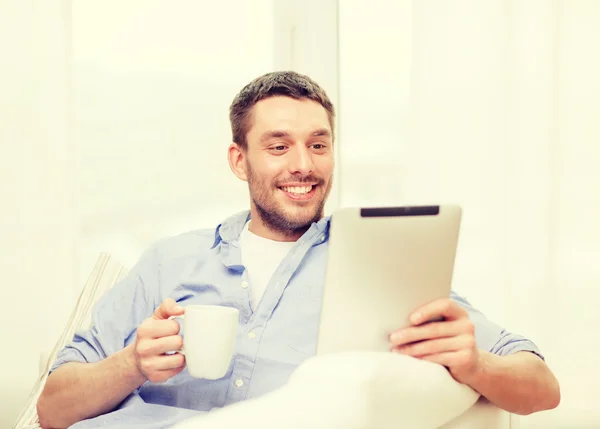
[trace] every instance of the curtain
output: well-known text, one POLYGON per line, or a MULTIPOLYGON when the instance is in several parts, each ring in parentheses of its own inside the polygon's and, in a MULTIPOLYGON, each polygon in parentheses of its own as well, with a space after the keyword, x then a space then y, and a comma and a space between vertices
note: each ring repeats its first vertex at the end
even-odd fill
POLYGON ((596 308, 600 299, 600 173, 597 168, 600 159, 600 1, 488 0, 371 2, 354 0, 340 3, 340 65, 342 205, 379 204, 459 203, 464 212, 453 287, 498 323, 530 337, 545 351, 548 363, 560 379, 563 395, 562 405, 555 411, 521 418, 521 427, 578 427, 600 421, 596 398, 600 393, 596 361, 600 348, 595 330, 600 321, 596 308))

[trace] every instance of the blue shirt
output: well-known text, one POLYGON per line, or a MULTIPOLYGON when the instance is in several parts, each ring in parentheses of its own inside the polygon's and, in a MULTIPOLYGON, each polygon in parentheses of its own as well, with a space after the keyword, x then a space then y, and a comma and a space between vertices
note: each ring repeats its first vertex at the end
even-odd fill
MULTIPOLYGON (((327 260, 329 217, 313 223, 307 232, 299 239, 274 273, 256 310, 252 311, 249 280, 242 264, 239 242, 240 233, 251 215, 247 211, 232 216, 214 229, 194 231, 161 241, 145 252, 126 277, 107 292, 94 307, 91 328, 75 334, 73 341, 59 353, 51 371, 68 362, 98 362, 135 341, 136 329, 166 298, 172 298, 182 306, 193 304, 213 304, 236 307, 240 311, 238 335, 233 359, 226 376, 218 380, 195 379, 185 370, 162 384, 147 382, 133 392, 114 412, 76 424, 72 428, 119 427, 126 423, 128 428, 158 429, 169 426, 184 418, 219 407, 261 395, 285 384, 293 370, 305 359, 315 354, 321 299, 327 260)), ((475 326, 476 341, 479 348, 502 356, 520 351, 530 351, 542 356, 532 341, 508 332, 487 319, 463 298, 452 292, 452 298, 466 308, 475 326)))

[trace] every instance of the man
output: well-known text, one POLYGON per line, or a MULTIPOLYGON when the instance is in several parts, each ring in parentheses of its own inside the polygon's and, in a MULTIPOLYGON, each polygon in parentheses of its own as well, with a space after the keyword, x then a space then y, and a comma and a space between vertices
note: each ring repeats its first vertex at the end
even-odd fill
MULTIPOLYGON (((324 205, 332 186, 334 162, 334 107, 323 90, 309 78, 292 72, 275 72, 257 78, 238 93, 229 110, 234 142, 227 149, 230 168, 239 179, 249 182, 250 211, 232 216, 214 229, 190 232, 158 243, 146 252, 124 280, 111 289, 94 309, 92 329, 76 334, 72 343, 60 352, 37 406, 42 428, 63 428, 75 424, 76 429, 127 423, 127 427, 165 427, 180 419, 266 393, 284 384, 293 370, 315 351, 321 292, 325 272, 329 221, 324 215, 324 205), (188 304, 220 304, 240 309, 240 325, 234 360, 226 376, 216 381, 193 379, 185 369, 185 356, 168 352, 182 348, 178 323, 169 317, 182 314, 188 304)), ((498 406, 514 413, 525 414, 558 406, 560 396, 558 384, 534 343, 497 327, 455 293, 452 298, 435 301, 415 311, 411 318, 413 326, 390 334, 390 350, 445 365, 456 380, 469 385, 498 406), (420 325, 437 316, 444 316, 444 321, 420 325)))

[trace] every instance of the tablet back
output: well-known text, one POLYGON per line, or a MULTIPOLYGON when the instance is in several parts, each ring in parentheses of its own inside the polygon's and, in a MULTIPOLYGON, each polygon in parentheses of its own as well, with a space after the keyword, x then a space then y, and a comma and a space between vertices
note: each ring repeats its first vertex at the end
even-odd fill
POLYGON ((388 335, 393 331, 408 325, 408 315, 419 306, 436 299, 449 296, 450 292, 462 211, 456 204, 435 206, 389 207, 383 208, 346 208, 333 213, 331 219, 327 265, 317 346, 317 355, 350 350, 377 351, 386 351, 390 349, 388 335))

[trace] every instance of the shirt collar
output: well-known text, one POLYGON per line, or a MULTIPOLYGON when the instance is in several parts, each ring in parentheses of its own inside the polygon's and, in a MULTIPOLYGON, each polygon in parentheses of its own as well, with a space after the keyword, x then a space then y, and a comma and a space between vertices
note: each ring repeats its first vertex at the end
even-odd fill
MULTIPOLYGON (((231 216, 217 226, 215 233, 215 240, 211 248, 216 247, 220 242, 229 243, 238 240, 245 225, 251 217, 249 209, 244 211, 239 212, 231 216)), ((316 240, 316 244, 320 244, 327 241, 329 237, 330 216, 326 216, 318 221, 313 223, 309 229, 302 238, 311 238, 318 234, 322 236, 322 240, 316 240)))

